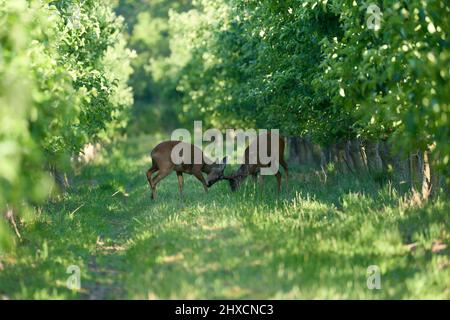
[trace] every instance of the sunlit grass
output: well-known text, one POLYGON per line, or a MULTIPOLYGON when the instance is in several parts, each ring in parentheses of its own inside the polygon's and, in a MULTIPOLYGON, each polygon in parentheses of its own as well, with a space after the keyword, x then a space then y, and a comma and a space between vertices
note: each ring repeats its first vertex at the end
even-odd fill
POLYGON ((35 222, 29 224, 22 230, 25 240, 13 254, 3 258, 4 270, 0 272, 0 296, 16 299, 21 298, 136 298, 140 299, 177 298, 345 299, 418 298, 450 298, 449 205, 447 198, 442 197, 421 208, 409 206, 404 197, 387 185, 379 186, 368 180, 330 176, 326 185, 308 168, 292 168, 290 190, 276 197, 274 177, 267 177, 264 192, 254 186, 250 179, 239 193, 231 193, 226 182, 217 183, 206 195, 201 185, 191 177, 186 178, 184 200, 179 199, 175 174, 161 182, 157 202, 151 202, 145 172, 149 165, 147 156, 153 144, 151 139, 143 138, 136 142, 129 141, 110 156, 84 168, 63 200, 47 205, 35 222), (66 268, 73 263, 82 269, 82 291, 74 292, 66 289, 66 268), (368 290, 366 283, 369 265, 377 265, 381 270, 381 290, 368 290))

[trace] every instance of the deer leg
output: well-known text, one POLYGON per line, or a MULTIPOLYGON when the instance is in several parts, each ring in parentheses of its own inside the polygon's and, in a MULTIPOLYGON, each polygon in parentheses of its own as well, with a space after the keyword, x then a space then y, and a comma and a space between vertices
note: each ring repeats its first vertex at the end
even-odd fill
POLYGON ((180 197, 183 198, 183 177, 182 172, 177 172, 178 181, 180 197))
POLYGON ((154 187, 153 188, 154 183, 153 185, 152 174, 157 171, 158 171, 158 169, 157 167, 153 165, 147 172, 146 174, 148 182, 152 191, 152 195, 153 193, 153 189, 154 187))
POLYGON ((146 174, 148 182, 149 182, 150 187, 152 187, 153 183, 152 178, 152 174, 159 170, 158 168, 152 166, 147 172, 146 174))
POLYGON ((208 188, 205 180, 201 172, 193 172, 193 175, 203 184, 205 192, 208 192, 208 188))
POLYGON ((282 176, 279 170, 275 175, 275 176, 277 180, 277 188, 278 194, 280 193, 281 189, 281 180, 282 176))
POLYGON ((156 186, 160 181, 171 173, 171 172, 170 168, 169 170, 159 170, 158 174, 157 175, 153 181, 152 192, 152 199, 155 200, 157 195, 156 190, 156 186))
POLYGON ((285 160, 283 159, 281 160, 280 161, 280 165, 283 167, 285 175, 286 191, 287 193, 288 189, 288 166, 285 160))
POLYGON ((259 182, 261 190, 264 191, 264 175, 260 174, 259 178, 259 182))

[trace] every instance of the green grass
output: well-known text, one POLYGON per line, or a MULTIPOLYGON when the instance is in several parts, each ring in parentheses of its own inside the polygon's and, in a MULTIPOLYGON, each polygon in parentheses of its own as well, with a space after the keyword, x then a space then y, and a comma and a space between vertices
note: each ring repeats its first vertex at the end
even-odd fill
POLYGON ((114 152, 95 163, 84 167, 63 199, 46 205, 38 214, 35 220, 22 227, 24 240, 13 253, 1 257, 3 269, 0 273, 0 297, 15 299, 31 298, 92 299, 124 298, 129 299, 178 298, 345 299, 371 299, 450 298, 450 204, 444 196, 420 208, 408 206, 407 196, 400 196, 388 185, 381 186, 367 180, 332 175, 324 185, 312 169, 292 167, 290 190, 278 198, 275 193, 275 179, 267 176, 264 193, 250 182, 238 193, 231 193, 226 182, 218 182, 206 195, 200 183, 191 177, 185 179, 185 200, 179 200, 175 173, 160 183, 157 202, 151 201, 145 173, 150 164, 148 155, 155 140, 144 138, 118 145, 114 152), (66 289, 66 269, 70 264, 81 267, 81 292, 66 289), (367 269, 372 264, 381 268, 381 290, 369 290, 366 285, 367 269))

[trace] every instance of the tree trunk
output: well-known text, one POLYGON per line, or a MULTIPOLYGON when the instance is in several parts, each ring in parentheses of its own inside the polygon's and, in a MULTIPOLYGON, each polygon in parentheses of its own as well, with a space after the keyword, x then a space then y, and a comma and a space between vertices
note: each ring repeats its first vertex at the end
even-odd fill
POLYGON ((332 156, 331 160, 334 164, 335 167, 338 172, 344 173, 348 173, 349 169, 345 159, 345 147, 343 143, 336 143, 331 146, 331 156, 332 156))
POLYGON ((289 161, 293 164, 300 164, 301 162, 301 152, 300 147, 301 149, 300 143, 300 139, 302 138, 298 137, 294 136, 295 137, 289 137, 289 161))
POLYGON ((315 166, 320 167, 324 167, 326 164, 325 154, 324 154, 323 150, 320 146, 316 144, 312 144, 312 153, 314 164, 315 166))
POLYGON ((350 165, 347 161, 346 154, 346 144, 344 143, 340 143, 338 144, 337 145, 337 153, 339 165, 341 172, 346 173, 352 172, 352 169, 350 165))
POLYGON ((312 145, 309 139, 305 138, 303 139, 304 153, 304 160, 306 165, 311 165, 313 164, 312 145))
POLYGON ((52 176, 60 192, 64 193, 69 186, 69 180, 67 174, 59 171, 55 166, 51 166, 50 169, 50 173, 52 176))
MULTIPOLYGON (((318 163, 314 160, 317 156, 314 154, 318 151, 315 150, 313 145, 308 138, 298 137, 289 137, 289 161, 294 164, 305 165, 313 165, 318 163)), ((320 153, 318 157, 320 160, 320 153)))
POLYGON ((324 165, 326 165, 332 162, 331 147, 332 146, 326 146, 322 148, 322 152, 324 165))
POLYGON ((437 169, 435 168, 437 167, 435 162, 433 158, 433 153, 432 153, 435 146, 434 145, 429 147, 428 154, 428 160, 430 169, 431 177, 431 188, 432 186, 431 195, 432 195, 436 194, 445 183, 441 184, 441 177, 437 169))
POLYGON ((422 154, 422 171, 422 200, 427 201, 432 191, 432 187, 431 172, 429 155, 428 151, 424 151, 422 154))
POLYGON ((345 143, 344 150, 345 151, 344 158, 345 160, 347 165, 351 172, 356 173, 357 169, 352 157, 351 152, 351 143, 352 142, 348 141, 345 143))
POLYGON ((306 150, 304 140, 304 138, 299 138, 299 164, 303 165, 307 164, 306 155, 306 150))
POLYGON ((357 139, 355 139, 348 142, 348 150, 349 156, 351 159, 356 172, 362 172, 366 170, 366 164, 364 163, 364 159, 362 155, 363 150, 362 152, 361 148, 362 148, 360 141, 357 139))
POLYGON ((370 173, 376 175, 381 173, 382 171, 383 165, 379 152, 378 147, 379 149, 378 143, 373 141, 366 141, 365 144, 365 150, 367 158, 367 162, 369 170, 370 173))
POLYGON ((409 158, 401 155, 401 153, 400 153, 393 155, 393 163, 394 173, 398 178, 400 185, 405 184, 407 184, 410 179, 409 174, 409 158))
POLYGON ((417 186, 419 181, 418 173, 423 169, 418 167, 418 155, 417 153, 415 154, 410 154, 409 159, 409 171, 410 185, 411 189, 416 189, 417 186))
POLYGON ((391 149, 387 141, 383 140, 379 142, 379 154, 382 161, 382 168, 383 172, 388 173, 392 172, 394 167, 394 157, 393 157, 391 149))
POLYGON ((417 179, 421 187, 422 187, 423 178, 424 166, 423 151, 418 151, 417 154, 417 179))

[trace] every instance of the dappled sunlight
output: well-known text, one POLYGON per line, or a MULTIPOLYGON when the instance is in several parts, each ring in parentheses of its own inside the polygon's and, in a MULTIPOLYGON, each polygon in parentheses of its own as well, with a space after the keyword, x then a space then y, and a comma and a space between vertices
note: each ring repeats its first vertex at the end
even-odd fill
POLYGON ((74 185, 74 192, 63 201, 49 204, 24 234, 30 246, 19 250, 36 250, 36 254, 11 262, 15 269, 8 268, 0 273, 0 281, 11 297, 55 297, 172 299, 231 298, 317 299, 322 298, 345 299, 412 298, 421 296, 448 296, 449 257, 447 223, 448 202, 443 201, 417 208, 402 208, 398 206, 400 196, 388 188, 370 185, 360 189, 360 184, 329 178, 325 185, 319 180, 306 184, 303 180, 291 179, 291 190, 278 196, 274 193, 275 181, 268 176, 264 191, 249 181, 239 193, 232 193, 227 183, 217 183, 206 194, 200 184, 189 176, 185 179, 185 195, 179 198, 175 173, 160 183, 156 202, 150 199, 150 191, 138 156, 133 160, 113 159, 107 164, 92 164, 82 170, 76 181, 91 181, 74 185), (65 289, 66 268, 70 263, 80 266, 85 286, 79 294, 65 289), (384 290, 375 292, 366 288, 367 267, 377 264, 382 270, 384 290), (38 291, 29 289, 37 286, 48 288, 38 291), (39 240, 44 233, 47 240, 45 244, 39 240), (34 274, 22 279, 21 274, 34 274))
POLYGON ((450 299, 450 188, 449 27, 450 8, 444 0, 385 1, 379 4, 366 1, 329 0, 313 1, 185 0, 98 1, 0 0, 0 299, 335 299, 450 299))

